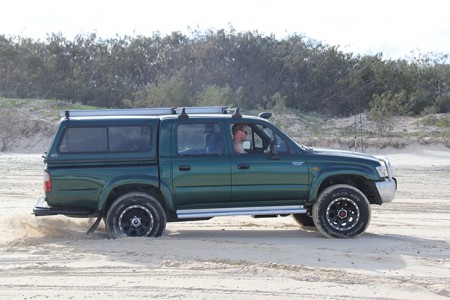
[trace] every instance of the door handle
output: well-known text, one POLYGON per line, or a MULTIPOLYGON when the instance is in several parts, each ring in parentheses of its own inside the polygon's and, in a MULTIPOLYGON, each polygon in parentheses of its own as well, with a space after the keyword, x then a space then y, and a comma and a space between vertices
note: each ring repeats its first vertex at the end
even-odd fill
POLYGON ((240 169, 249 169, 250 168, 249 164, 238 164, 237 168, 240 169))
POLYGON ((180 171, 189 171, 191 170, 191 166, 189 165, 180 165, 179 168, 180 171))

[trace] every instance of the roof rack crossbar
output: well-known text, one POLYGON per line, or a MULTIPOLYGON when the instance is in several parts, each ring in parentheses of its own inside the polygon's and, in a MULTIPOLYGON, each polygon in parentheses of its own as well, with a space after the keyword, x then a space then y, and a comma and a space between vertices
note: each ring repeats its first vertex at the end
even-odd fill
POLYGON ((61 117, 67 117, 65 118, 76 117, 103 116, 142 116, 180 114, 184 108, 187 114, 226 114, 234 110, 227 106, 205 106, 203 107, 169 107, 147 108, 125 109, 111 109, 89 110, 69 110, 61 111, 61 117))

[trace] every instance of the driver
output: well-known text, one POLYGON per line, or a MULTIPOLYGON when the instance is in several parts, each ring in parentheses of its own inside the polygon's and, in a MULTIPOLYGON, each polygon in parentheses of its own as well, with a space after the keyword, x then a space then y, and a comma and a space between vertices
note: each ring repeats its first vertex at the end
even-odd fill
POLYGON ((247 136, 248 132, 247 125, 241 123, 237 123, 232 126, 233 141, 233 148, 236 153, 241 154, 245 154, 246 152, 243 147, 243 143, 245 140, 247 136))

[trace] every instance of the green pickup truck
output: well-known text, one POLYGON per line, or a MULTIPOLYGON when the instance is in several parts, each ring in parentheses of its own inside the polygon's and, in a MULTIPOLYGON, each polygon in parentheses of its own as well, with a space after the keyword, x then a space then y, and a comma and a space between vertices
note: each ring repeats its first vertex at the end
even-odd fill
POLYGON ((65 215, 71 217, 97 217, 96 221, 87 232, 92 233, 103 219, 109 237, 136 236, 158 237, 162 235, 168 222, 206 220, 212 217, 246 215, 257 217, 291 216, 302 226, 315 226, 325 237, 352 238, 360 236, 368 227, 371 216, 370 203, 379 205, 393 201, 397 186, 388 158, 347 151, 310 148, 298 144, 269 122, 270 113, 262 113, 258 116, 241 115, 238 108, 220 107, 206 107, 65 111, 52 142, 44 158, 44 196, 39 198, 33 210, 35 216, 65 215), (234 145, 237 141, 243 149, 243 153, 236 153, 234 145), (240 128, 240 141, 235 139, 236 128, 240 128))

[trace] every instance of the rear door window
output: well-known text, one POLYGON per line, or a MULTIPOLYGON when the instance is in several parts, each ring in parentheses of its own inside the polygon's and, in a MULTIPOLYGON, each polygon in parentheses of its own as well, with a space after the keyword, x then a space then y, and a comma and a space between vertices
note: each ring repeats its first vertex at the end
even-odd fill
POLYGON ((222 155, 224 152, 223 141, 223 137, 221 133, 219 124, 209 123, 190 123, 188 124, 179 124, 177 127, 177 151, 178 155, 205 155, 203 154, 212 155, 222 155))

